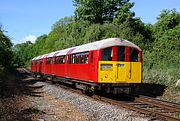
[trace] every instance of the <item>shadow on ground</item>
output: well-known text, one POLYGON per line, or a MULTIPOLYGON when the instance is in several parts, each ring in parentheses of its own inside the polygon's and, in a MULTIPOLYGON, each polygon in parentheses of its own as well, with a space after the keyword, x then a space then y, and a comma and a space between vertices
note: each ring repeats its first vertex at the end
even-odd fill
POLYGON ((13 120, 21 121, 25 121, 26 120, 27 121, 32 120, 36 120, 38 119, 32 117, 36 117, 36 115, 42 115, 46 113, 43 111, 41 111, 35 108, 31 107, 28 108, 23 110, 22 111, 15 114, 16 115, 13 120))
POLYGON ((146 96, 153 97, 162 96, 164 94, 165 90, 167 87, 168 86, 158 84, 148 83, 142 83, 139 87, 138 91, 137 89, 137 94, 146 96))
POLYGON ((32 78, 32 75, 29 73, 25 72, 21 70, 18 70, 18 71, 11 75, 12 76, 11 79, 6 79, 0 80, 0 98, 6 98, 11 97, 17 95, 24 95, 35 96, 39 97, 42 92, 37 92, 36 90, 41 88, 44 86, 36 86, 32 85, 39 81, 41 81, 36 78, 32 78), (14 76, 15 75, 17 76, 14 76))
POLYGON ((44 86, 36 86, 32 85, 39 81, 42 81, 35 78, 32 78, 32 77, 31 73, 28 73, 22 69, 18 69, 16 72, 10 73, 7 74, 6 78, 0 79, 0 108, 1 106, 0 113, 0 120, 7 121, 12 120, 16 120, 20 121, 29 120, 29 121, 33 120, 37 120, 37 116, 38 117, 44 114, 44 112, 37 109, 33 107, 31 107, 31 103, 26 97, 26 96, 41 97, 43 92, 42 92, 37 89, 40 89, 44 86))
POLYGON ((166 87, 165 85, 156 84, 148 83, 144 83, 140 85, 139 85, 138 89, 134 92, 136 93, 130 94, 124 94, 126 93, 118 94, 111 94, 113 93, 108 94, 105 92, 100 92, 96 93, 100 96, 103 96, 111 99, 123 101, 134 101, 136 97, 139 97, 140 95, 147 96, 155 98, 158 96, 162 96, 164 94, 166 87))

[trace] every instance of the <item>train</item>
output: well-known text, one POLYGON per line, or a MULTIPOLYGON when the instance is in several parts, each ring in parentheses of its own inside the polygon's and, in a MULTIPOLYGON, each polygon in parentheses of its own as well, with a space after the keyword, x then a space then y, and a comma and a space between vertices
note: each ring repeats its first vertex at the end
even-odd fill
POLYGON ((112 93, 116 94, 123 93, 132 93, 142 82, 142 61, 143 63, 142 50, 138 46, 131 42, 127 40, 118 38, 109 38, 105 39, 69 48, 53 52, 35 57, 31 61, 31 70, 34 74, 44 78, 48 78, 54 82, 60 81, 64 83, 70 84, 78 88, 82 89, 83 93, 87 94, 92 95, 96 92, 100 91, 104 91, 108 93, 112 93))

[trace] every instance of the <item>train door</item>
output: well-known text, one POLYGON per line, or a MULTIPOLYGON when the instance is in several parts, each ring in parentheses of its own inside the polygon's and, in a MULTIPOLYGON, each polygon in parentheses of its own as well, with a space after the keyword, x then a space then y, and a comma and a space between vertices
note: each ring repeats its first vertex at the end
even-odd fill
POLYGON ((142 71, 142 62, 140 60, 140 54, 139 50, 135 49, 136 48, 126 47, 121 46, 119 47, 118 48, 118 58, 117 67, 117 71, 116 75, 117 74, 116 78, 117 82, 134 83, 141 83, 141 81, 142 75, 141 77, 142 71))
POLYGON ((131 71, 130 69, 131 74, 131 78, 130 82, 133 83, 141 83, 142 77, 142 52, 134 48, 130 48, 129 59, 130 57, 130 65, 131 71))
POLYGON ((89 57, 88 61, 89 69, 89 80, 96 80, 94 79, 95 77, 94 78, 96 72, 95 68, 96 70, 95 65, 95 56, 93 51, 89 51, 89 57))
POLYGON ((70 55, 71 53, 75 48, 71 49, 67 52, 67 53, 65 57, 65 75, 66 77, 70 77, 70 70, 71 56, 70 55))
POLYGON ((55 60, 55 56, 53 56, 52 61, 52 75, 55 75, 56 71, 56 65, 55 60))
POLYGON ((48 67, 48 74, 52 74, 53 61, 53 58, 51 57, 47 60, 49 60, 48 67))
POLYGON ((124 82, 130 79, 131 77, 131 63, 129 63, 129 48, 124 46, 119 46, 118 49, 117 61, 118 61, 116 65, 117 66, 116 81, 119 82, 124 82))
POLYGON ((70 59, 70 55, 69 54, 65 56, 65 63, 66 61, 65 66, 65 71, 64 69, 65 73, 65 76, 68 77, 69 77, 69 69, 70 59))
POLYGON ((116 83, 116 78, 115 80, 116 74, 116 61, 113 61, 113 54, 114 52, 112 47, 108 47, 110 48, 105 48, 100 51, 101 58, 100 59, 98 69, 98 82, 101 83, 116 83))
POLYGON ((46 58, 42 58, 42 73, 45 74, 46 61, 46 58))

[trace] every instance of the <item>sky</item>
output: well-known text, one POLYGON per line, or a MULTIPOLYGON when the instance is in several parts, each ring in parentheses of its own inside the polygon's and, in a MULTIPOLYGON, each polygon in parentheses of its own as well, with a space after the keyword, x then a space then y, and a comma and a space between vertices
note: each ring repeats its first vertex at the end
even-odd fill
MULTIPOLYGON (((21 43, 29 40, 30 41, 34 42, 38 36, 49 33, 53 24, 60 19, 65 17, 74 15, 75 8, 73 4, 72 0, 0 0, 0 25, 2 25, 4 30, 8 32, 4 33, 10 37, 12 42, 15 44, 21 43)), ((136 17, 140 17, 143 22, 148 23, 154 24, 156 21, 156 19, 160 13, 163 9, 171 9, 176 8, 177 11, 180 12, 180 0, 129 0, 136 3, 132 9, 135 13, 136 17)))

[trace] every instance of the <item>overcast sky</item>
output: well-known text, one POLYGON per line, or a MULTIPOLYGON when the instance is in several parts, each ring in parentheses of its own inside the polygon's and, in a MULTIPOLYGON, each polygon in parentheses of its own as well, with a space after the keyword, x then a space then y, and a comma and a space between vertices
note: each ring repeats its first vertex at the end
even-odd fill
MULTIPOLYGON (((36 37, 37 37, 43 34, 48 34, 51 30, 52 25, 61 18, 74 15, 74 11, 75 9, 73 5, 72 0, 0 0, 0 23, 7 32, 6 34, 11 38, 13 43, 15 44, 25 42, 26 40, 35 41, 36 37)), ((146 23, 150 23, 154 24, 156 21, 157 16, 158 16, 163 9, 171 9, 176 8, 177 11, 180 12, 180 0, 130 0, 136 3, 132 10, 136 13, 136 17, 140 17, 142 21, 146 23)))

